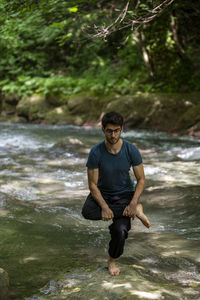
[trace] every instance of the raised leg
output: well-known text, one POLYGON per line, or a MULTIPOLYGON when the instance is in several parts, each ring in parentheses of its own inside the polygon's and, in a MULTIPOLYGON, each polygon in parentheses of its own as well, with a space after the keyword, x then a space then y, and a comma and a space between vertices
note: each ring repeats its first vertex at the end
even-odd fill
POLYGON ((138 204, 136 210, 137 210, 137 214, 136 215, 147 228, 150 228, 151 224, 148 218, 143 212, 143 208, 142 204, 138 204))

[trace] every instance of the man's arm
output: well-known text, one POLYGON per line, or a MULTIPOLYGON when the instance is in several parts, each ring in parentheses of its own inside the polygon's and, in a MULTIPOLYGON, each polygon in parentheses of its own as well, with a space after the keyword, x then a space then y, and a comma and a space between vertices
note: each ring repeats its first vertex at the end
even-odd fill
POLYGON ((137 181, 137 183, 135 187, 135 191, 132 199, 128 206, 125 209, 123 213, 124 216, 128 216, 134 218, 136 215, 136 207, 139 199, 144 189, 145 182, 145 178, 143 164, 141 164, 137 166, 133 166, 133 170, 137 181))
POLYGON ((102 220, 106 221, 111 219, 114 218, 114 215, 112 211, 109 207, 106 202, 103 198, 100 191, 97 186, 98 179, 99 175, 99 170, 97 169, 87 169, 88 179, 88 185, 91 193, 94 199, 95 199, 102 209, 102 220))

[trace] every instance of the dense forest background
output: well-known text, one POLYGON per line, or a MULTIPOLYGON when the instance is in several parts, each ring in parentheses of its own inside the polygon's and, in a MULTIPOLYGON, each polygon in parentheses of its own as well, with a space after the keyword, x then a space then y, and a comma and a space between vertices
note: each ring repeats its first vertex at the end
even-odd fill
MULTIPOLYGON (((174 1, 171 5, 162 10, 153 20, 146 23, 137 24, 132 28, 128 26, 118 30, 117 26, 106 38, 95 38, 95 29, 111 24, 115 18, 124 7, 127 1, 76 1, 44 0, 42 1, 0 1, 1 14, 0 19, 0 30, 1 34, 0 47, 1 56, 0 65, 0 79, 1 91, 23 95, 38 91, 46 94, 51 93, 72 94, 88 90, 100 93, 109 93, 113 91, 122 94, 132 93, 137 91, 148 92, 162 91, 167 92, 184 92, 199 91, 200 87, 199 81, 200 69, 200 37, 199 33, 200 23, 200 12, 199 1, 192 0, 174 1)), ((150 10, 163 1, 140 1, 130 1, 125 21, 130 20, 135 13, 139 16, 147 16, 150 10)))
MULTIPOLYGON (((120 96, 133 95, 140 93, 178 93, 183 94, 200 92, 200 37, 199 33, 200 23, 200 8, 198 0, 184 0, 180 1, 172 0, 155 1, 151 0, 100 1, 92 0, 66 1, 58 0, 24 1, 20 0, 10 1, 1 0, 0 5, 0 51, 1 55, 0 66, 0 84, 1 110, 7 111, 2 116, 8 116, 15 113, 14 106, 22 98, 37 94, 52 98, 48 102, 57 106, 65 104, 69 96, 86 93, 95 96, 102 97, 115 94, 120 96), (13 95, 4 100, 5 95, 13 95)), ((22 109, 18 114, 32 120, 22 109)))

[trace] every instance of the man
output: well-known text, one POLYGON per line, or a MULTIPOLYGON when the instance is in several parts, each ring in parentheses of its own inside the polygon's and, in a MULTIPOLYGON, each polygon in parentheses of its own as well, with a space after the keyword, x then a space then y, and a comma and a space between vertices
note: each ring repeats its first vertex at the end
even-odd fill
POLYGON ((145 182, 145 178, 141 156, 137 148, 129 142, 121 138, 121 134, 123 130, 123 118, 119 113, 111 112, 104 115, 102 119, 102 130, 105 136, 105 140, 99 143, 91 149, 87 163, 88 183, 90 191, 82 210, 82 214, 86 219, 107 221, 112 219, 113 223, 109 227, 111 238, 108 253, 109 253, 108 266, 109 273, 114 276, 119 274, 120 270, 115 263, 115 259, 122 255, 126 238, 131 227, 131 218, 138 217, 146 227, 150 228, 150 222, 143 212, 142 205, 137 203, 143 191, 145 182), (133 182, 130 177, 129 172, 132 166, 137 182, 135 189, 133 182))

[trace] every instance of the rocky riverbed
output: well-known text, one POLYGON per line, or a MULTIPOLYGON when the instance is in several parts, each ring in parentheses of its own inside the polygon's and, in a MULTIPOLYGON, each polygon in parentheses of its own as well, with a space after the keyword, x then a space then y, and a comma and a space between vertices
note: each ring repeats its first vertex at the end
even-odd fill
POLYGON ((191 136, 200 137, 200 94, 150 94, 138 93, 134 95, 121 96, 119 95, 102 96, 87 94, 82 94, 58 98, 49 95, 47 96, 36 94, 26 98, 22 98, 16 95, 2 95, 0 99, 0 121, 46 124, 61 124, 84 125, 98 125, 103 113, 108 111, 115 110, 123 114, 126 121, 127 127, 132 128, 148 129, 165 131, 170 133, 187 134, 191 136))
MULTIPOLYGON (((199 235, 200 185, 200 139, 187 136, 174 136, 163 132, 142 130, 124 130, 122 137, 137 145, 143 157, 146 179, 145 190, 141 198, 145 212, 153 225, 148 229, 137 219, 133 220, 123 255, 117 262, 121 270, 121 275, 114 278, 109 275, 106 268, 107 248, 110 239, 108 230, 109 222, 93 221, 85 220, 81 215, 81 208, 88 194, 87 174, 85 165, 90 148, 104 137, 100 128, 79 126, 0 123, 0 254, 0 267, 6 271, 9 277, 9 292, 10 300, 20 300, 28 298, 32 300, 87 299, 132 299, 136 300, 145 299, 195 300, 200 299, 200 239, 199 235)), ((3 281, 0 280, 0 292, 8 290, 8 277, 4 271, 3 281)))

